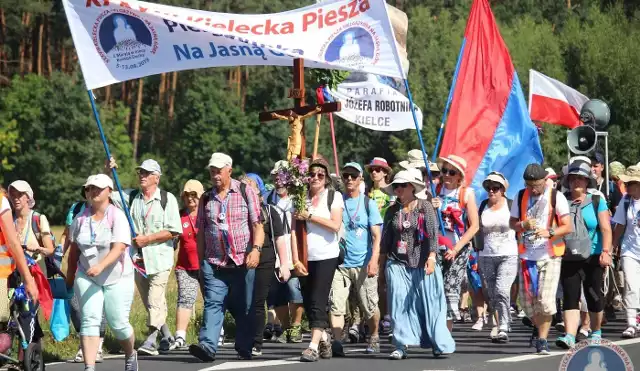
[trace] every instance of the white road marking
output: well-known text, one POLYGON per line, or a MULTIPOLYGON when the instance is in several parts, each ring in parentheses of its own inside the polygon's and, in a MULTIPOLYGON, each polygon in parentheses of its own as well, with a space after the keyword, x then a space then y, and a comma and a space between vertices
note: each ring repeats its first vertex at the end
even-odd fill
POLYGON ((300 363, 299 361, 299 357, 294 357, 281 360, 270 360, 257 362, 255 361, 231 362, 226 362, 218 365, 198 370, 201 371, 207 371, 228 370, 263 367, 267 367, 285 365, 291 365, 300 363))
MULTIPOLYGON (((511 357, 502 358, 485 361, 488 363, 509 363, 526 361, 534 359, 543 359, 549 357, 559 356, 563 355, 567 353, 566 351, 553 351, 550 355, 546 355, 530 354, 511 357)), ((640 343, 640 338, 621 340, 613 342, 617 345, 621 346, 633 344, 640 343)))

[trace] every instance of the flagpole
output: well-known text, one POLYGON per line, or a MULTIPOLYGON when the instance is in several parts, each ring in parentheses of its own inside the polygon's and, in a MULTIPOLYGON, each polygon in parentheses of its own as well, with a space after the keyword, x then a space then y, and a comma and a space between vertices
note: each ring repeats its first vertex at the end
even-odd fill
MULTIPOLYGON (((96 105, 94 95, 92 90, 87 90, 90 100, 94 116, 99 132, 103 145, 104 149, 106 153, 107 161, 111 161, 111 155, 107 141, 104 132, 96 105)), ((119 180, 116 169, 115 167, 111 169, 116 188, 117 188, 122 204, 126 216, 130 227, 132 238, 135 238, 136 236, 134 225, 127 202, 125 202, 124 196, 119 180)), ((134 264, 134 266, 139 273, 145 277, 146 277, 143 271, 134 264)))
POLYGON ((432 154, 432 161, 435 162, 437 157, 447 117, 457 80, 457 78, 461 62, 463 52, 466 42, 464 38, 460 49, 455 68, 452 80, 448 97, 442 117, 439 131, 433 153, 432 154))

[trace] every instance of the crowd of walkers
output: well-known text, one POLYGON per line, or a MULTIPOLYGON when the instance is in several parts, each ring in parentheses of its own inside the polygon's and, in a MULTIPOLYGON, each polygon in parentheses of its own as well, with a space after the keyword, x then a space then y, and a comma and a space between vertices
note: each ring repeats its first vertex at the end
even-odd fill
MULTIPOLYGON (((523 172, 525 187, 508 200, 509 182, 503 174, 492 171, 482 183, 486 195, 479 199, 466 178, 467 162, 454 154, 425 165, 420 150, 411 150, 395 174, 385 158, 375 158, 365 166, 350 161, 336 174, 330 173, 328 164, 321 156, 310 161, 306 210, 295 210, 293 200, 277 175, 285 161, 276 162, 268 187, 258 175, 250 173, 232 179, 233 161, 227 154, 213 153, 207 166, 212 187, 208 190, 197 180, 186 181, 179 198, 159 187, 162 171, 158 163, 150 158, 137 167, 139 187, 116 193, 110 170, 118 166, 112 158, 102 173, 89 176, 81 189, 81 199, 70 207, 66 220, 64 252, 69 257, 65 278, 68 288, 73 288, 72 321, 82 340, 75 360, 91 371, 102 361, 102 344, 107 324, 125 352, 125 371, 138 370, 137 354, 155 355, 185 349, 201 361, 213 362, 220 346, 224 346, 224 312, 229 311, 236 323, 235 349, 239 359, 248 360, 262 355, 264 341, 302 343, 302 316, 307 318, 311 340, 299 359, 307 363, 345 355, 342 343, 366 341, 366 353, 380 353, 381 338, 388 337, 393 345, 390 359, 406 359, 409 347, 428 348, 436 356, 454 353, 453 324, 476 318, 472 328, 480 332, 488 324, 492 343, 507 343, 515 315, 532 328, 531 343, 538 354, 549 354, 549 331, 553 325, 563 334, 553 343, 566 350, 584 338, 600 340, 602 327, 620 305, 626 309, 627 325, 621 337, 632 338, 639 334, 640 279, 640 166, 611 162, 606 180, 602 155, 573 157, 558 175, 553 169, 530 163, 523 172), (148 313, 146 337, 136 351, 134 332, 128 319, 136 288, 148 313), (199 292, 205 299, 198 342, 189 346, 186 335, 199 292), (168 328, 166 290, 173 269, 178 289, 175 329, 168 328)), ((33 258, 46 272, 45 257, 55 254, 56 246, 47 217, 35 211, 35 195, 28 183, 19 179, 0 192, 0 323, 8 319, 7 278, 17 269, 29 294, 37 300, 38 292, 24 257, 33 258)))

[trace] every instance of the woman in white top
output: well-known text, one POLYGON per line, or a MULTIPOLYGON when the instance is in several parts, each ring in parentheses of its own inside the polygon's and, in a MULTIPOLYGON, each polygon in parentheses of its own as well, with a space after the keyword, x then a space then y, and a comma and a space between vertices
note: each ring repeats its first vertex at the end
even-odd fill
MULTIPOLYGON (((466 268, 469 258, 470 243, 479 228, 478 211, 473 190, 464 185, 464 180, 467 164, 463 158, 453 155, 438 159, 438 166, 441 171, 441 181, 436 190, 436 196, 432 201, 433 206, 442 213, 442 220, 445 227, 446 236, 452 243, 452 248, 440 248, 440 252, 443 256, 443 271, 448 311, 448 328, 452 329, 454 319, 460 316, 459 312, 460 294, 463 281, 466 276, 466 268)), ((481 320, 483 313, 478 313, 481 320)))
POLYGON ((131 244, 131 232, 124 212, 112 205, 109 201, 113 185, 111 178, 103 173, 89 177, 84 185, 89 205, 71 224, 69 236, 71 241, 66 279, 67 287, 74 287, 75 294, 80 301, 82 320, 80 333, 86 371, 94 371, 97 351, 100 339, 99 332, 103 309, 109 326, 125 352, 125 371, 138 371, 137 355, 134 349, 135 336, 129 320, 129 315, 134 293, 134 274, 132 262, 127 252, 131 244))
POLYGON ((613 235, 614 252, 621 247, 621 263, 625 279, 624 302, 626 309, 628 327, 622 334, 622 338, 635 338, 640 330, 640 324, 636 321, 637 311, 640 306, 640 166, 629 166, 623 174, 619 176, 626 186, 627 193, 622 199, 617 207, 613 220, 616 224, 613 235))
POLYGON ((510 213, 510 206, 505 194, 509 184, 504 175, 498 172, 491 172, 483 182, 483 187, 488 195, 488 199, 482 202, 480 208, 480 229, 477 240, 479 253, 479 261, 480 271, 486 291, 490 311, 495 324, 491 333, 492 342, 503 343, 508 343, 510 297, 512 285, 518 273, 518 251, 515 231, 509 227, 510 213))
POLYGON ((294 213, 295 220, 292 227, 292 241, 296 240, 296 223, 306 222, 307 236, 308 270, 299 262, 297 249, 293 249, 292 254, 296 273, 300 278, 305 310, 309 320, 309 326, 312 330, 312 338, 308 348, 302 353, 301 362, 314 362, 321 358, 331 358, 332 352, 328 335, 324 329, 329 327, 327 308, 330 290, 334 274, 338 266, 338 258, 340 254, 339 239, 338 234, 341 228, 344 203, 340 193, 328 188, 330 181, 329 165, 322 157, 311 161, 309 173, 310 177, 309 192, 307 200, 307 211, 294 213))

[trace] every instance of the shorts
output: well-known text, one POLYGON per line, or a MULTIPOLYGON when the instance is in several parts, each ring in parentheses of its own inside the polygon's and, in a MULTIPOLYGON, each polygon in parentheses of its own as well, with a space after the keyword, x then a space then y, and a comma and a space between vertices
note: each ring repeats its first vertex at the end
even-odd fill
POLYGON ((185 309, 192 309, 196 301, 199 288, 199 270, 190 270, 176 269, 175 274, 178 288, 177 307, 185 309))
POLYGON ((520 279, 519 293, 521 306, 528 318, 533 318, 534 314, 553 315, 557 312, 556 303, 556 294, 560 278, 561 266, 562 258, 550 258, 542 260, 536 262, 538 273, 538 291, 536 296, 527 291, 524 282, 524 278, 522 270, 519 271, 520 279))
POLYGON ((287 282, 280 282, 273 274, 273 280, 267 300, 268 308, 275 308, 285 306, 290 303, 297 304, 302 304, 303 300, 300 283, 298 277, 291 276, 287 282))
POLYGON ((332 281, 330 307, 330 311, 332 315, 347 315, 347 304, 352 285, 354 286, 358 304, 365 320, 372 318, 378 311, 378 304, 379 300, 378 293, 378 277, 368 277, 366 267, 359 267, 349 268, 339 267, 336 271, 332 281))

